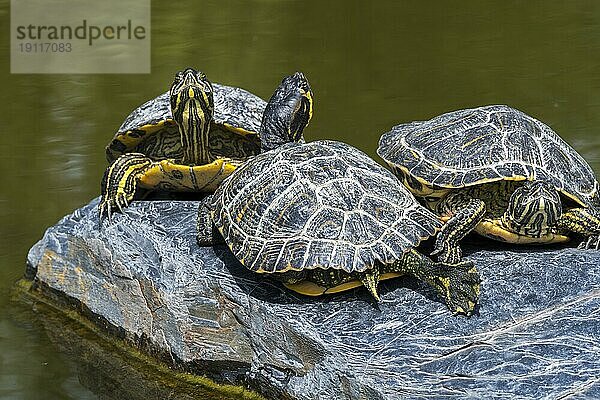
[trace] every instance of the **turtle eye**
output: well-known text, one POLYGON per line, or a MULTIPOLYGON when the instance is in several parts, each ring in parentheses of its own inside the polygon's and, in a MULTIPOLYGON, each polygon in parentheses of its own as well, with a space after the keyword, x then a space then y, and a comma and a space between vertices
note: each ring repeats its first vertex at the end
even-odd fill
POLYGON ((180 71, 176 73, 173 81, 173 85, 177 84, 181 82, 183 78, 183 73, 184 72, 180 71))
POLYGON ((202 86, 203 90, 208 93, 209 92, 213 92, 213 88, 211 82, 205 79, 203 81, 199 81, 203 84, 202 86))
POLYGON ((178 91, 183 81, 184 77, 184 72, 182 71, 178 71, 180 72, 176 73, 170 88, 170 94, 173 95, 178 91))
POLYGON ((199 71, 198 71, 196 75, 198 81, 207 81, 207 77, 206 76, 203 72, 199 71))

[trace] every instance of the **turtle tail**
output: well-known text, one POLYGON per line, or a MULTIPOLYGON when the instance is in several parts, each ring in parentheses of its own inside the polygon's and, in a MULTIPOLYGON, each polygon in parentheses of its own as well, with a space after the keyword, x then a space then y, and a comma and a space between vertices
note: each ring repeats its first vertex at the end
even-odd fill
POLYGON ((375 267, 368 270, 357 275, 358 278, 371 294, 377 302, 381 301, 377 291, 377 287, 379 282, 380 274, 379 268, 375 267))

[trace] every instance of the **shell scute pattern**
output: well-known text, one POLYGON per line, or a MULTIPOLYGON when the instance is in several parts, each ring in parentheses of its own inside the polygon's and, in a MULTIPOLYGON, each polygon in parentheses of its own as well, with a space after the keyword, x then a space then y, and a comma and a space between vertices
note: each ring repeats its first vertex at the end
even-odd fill
MULTIPOLYGON (((356 203, 356 199, 365 197, 365 192, 361 184, 350 178, 340 177, 336 177, 326 182, 322 183, 317 190, 317 195, 322 198, 328 198, 330 206, 345 211, 352 210, 356 203)), ((334 174, 339 171, 331 170, 334 174)))
POLYGON ((217 84, 213 84, 214 94, 215 110, 214 121, 218 124, 226 124, 234 127, 238 127, 250 132, 259 132, 261 121, 267 103, 259 97, 241 88, 217 84))
MULTIPOLYGON (((172 116, 169 91, 153 99, 146 102, 132 112, 121 125, 107 149, 107 157, 111 162, 120 155, 128 151, 140 152, 157 159, 171 158, 179 159, 182 153, 178 128, 172 116)), ((217 153, 213 155, 217 157, 223 156, 252 155, 258 153, 258 142, 256 134, 246 138, 236 137, 235 141, 231 141, 230 127, 258 134, 266 102, 257 96, 241 88, 213 84, 214 96, 214 115, 213 124, 210 135, 210 147, 217 153)))
POLYGON ((306 224, 306 233, 309 237, 313 237, 319 239, 337 240, 341 235, 343 226, 336 221, 343 221, 344 217, 343 211, 334 208, 324 207, 312 216, 306 224))
POLYGON ((374 266, 377 261, 387 263, 395 261, 407 250, 418 245, 421 240, 432 235, 441 227, 441 223, 433 214, 421 207, 409 193, 391 173, 358 150, 339 142, 321 141, 301 145, 288 144, 276 150, 260 154, 250 162, 241 166, 215 193, 212 207, 213 220, 236 256, 250 269, 257 272, 280 272, 290 270, 325 268, 341 269, 350 272, 361 272, 374 266))
POLYGON ((169 92, 166 92, 153 99, 146 102, 133 111, 131 113, 124 121, 118 130, 117 136, 118 135, 128 131, 132 131, 145 125, 154 125, 167 120, 171 120, 172 116, 169 98, 169 92))
POLYGON ((301 181, 294 181, 291 185, 284 189, 281 194, 276 196, 271 192, 272 196, 268 201, 269 205, 263 215, 258 214, 258 224, 256 230, 256 234, 261 236, 271 234, 273 238, 284 238, 302 231, 307 221, 319 211, 319 204, 310 189, 306 187, 301 181))
MULTIPOLYGON (((250 132, 259 132, 260 124, 266 103, 263 99, 241 88, 213 83, 214 97, 214 107, 215 111, 214 120, 216 124, 227 124, 235 127, 239 127, 250 132)), ((122 133, 133 130, 145 125, 154 125, 160 122, 172 120, 172 114, 168 91, 146 102, 132 112, 125 120, 117 132, 122 133)))
POLYGON ((347 213, 345 220, 344 228, 339 239, 343 241, 359 245, 367 245, 377 240, 384 233, 384 227, 376 220, 361 210, 347 213))
MULTIPOLYGON (((402 216, 394 209, 390 209, 386 201, 380 198, 374 196, 368 193, 367 193, 359 200, 359 207, 368 215, 384 224, 392 224, 402 216)), ((402 209, 402 202, 396 205, 402 209)))
POLYGON ((508 106, 494 105, 446 113, 430 120, 398 125, 381 137, 378 154, 392 164, 405 166, 409 172, 431 184, 445 188, 455 188, 504 179, 515 180, 544 180, 583 205, 598 204, 598 183, 591 168, 583 158, 549 127, 538 120, 508 106))

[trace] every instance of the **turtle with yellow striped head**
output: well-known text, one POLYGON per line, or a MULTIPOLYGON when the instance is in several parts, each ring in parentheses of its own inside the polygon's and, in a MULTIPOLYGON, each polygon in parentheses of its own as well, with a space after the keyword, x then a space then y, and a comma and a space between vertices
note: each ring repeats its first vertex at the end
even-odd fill
POLYGON ((105 173, 102 183, 102 198, 99 206, 101 215, 108 215, 116 209, 123 210, 133 199, 137 188, 152 189, 174 192, 213 192, 223 179, 245 160, 261 151, 258 132, 266 102, 243 89, 211 83, 203 73, 190 67, 176 74, 169 91, 141 105, 128 116, 106 149, 107 158, 110 164, 105 173))
POLYGON ((447 113, 428 120, 397 125, 381 137, 377 152, 384 159, 412 193, 447 222, 437 237, 434 252, 442 261, 453 262, 462 258, 459 243, 464 236, 472 231, 492 239, 508 243, 539 244, 565 242, 575 236, 583 236, 582 248, 600 248, 600 209, 599 184, 590 165, 550 127, 518 110, 504 105, 492 105, 447 113))

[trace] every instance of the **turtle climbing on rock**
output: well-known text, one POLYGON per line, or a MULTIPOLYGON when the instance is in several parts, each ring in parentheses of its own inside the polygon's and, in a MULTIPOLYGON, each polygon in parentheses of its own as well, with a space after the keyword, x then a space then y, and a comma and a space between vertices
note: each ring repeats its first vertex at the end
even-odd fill
POLYGON ((266 102, 258 97, 242 89, 211 83, 202 72, 188 68, 177 73, 169 91, 141 105, 128 116, 106 149, 107 159, 111 163, 105 173, 102 183, 102 199, 99 206, 101 215, 125 208, 133 200, 137 187, 179 192, 213 192, 223 179, 227 176, 248 157, 257 154, 260 150, 258 131, 266 102))
POLYGON ((444 300, 452 312, 471 315, 478 300, 480 278, 472 262, 460 261, 452 265, 434 262, 415 249, 421 241, 434 235, 443 225, 435 215, 420 205, 394 175, 357 149, 344 143, 326 140, 304 143, 302 133, 311 118, 313 100, 311 88, 303 74, 297 73, 284 79, 271 98, 265 110, 260 131, 262 153, 250 159, 230 175, 213 194, 203 202, 198 214, 198 241, 201 246, 224 241, 241 263, 251 271, 269 275, 283 282, 286 287, 304 295, 317 295, 340 292, 363 285, 378 299, 378 281, 402 275, 412 275, 430 285, 444 300))
POLYGON ((474 231, 489 238, 510 243, 562 243, 574 236, 584 236, 581 248, 600 248, 600 209, 599 184, 592 169, 582 157, 547 125, 517 110, 504 105, 492 105, 447 113, 428 120, 397 125, 381 137, 377 152, 389 165, 410 191, 447 222, 437 237, 434 252, 444 262, 455 262, 462 257, 459 242, 468 233, 474 231))

